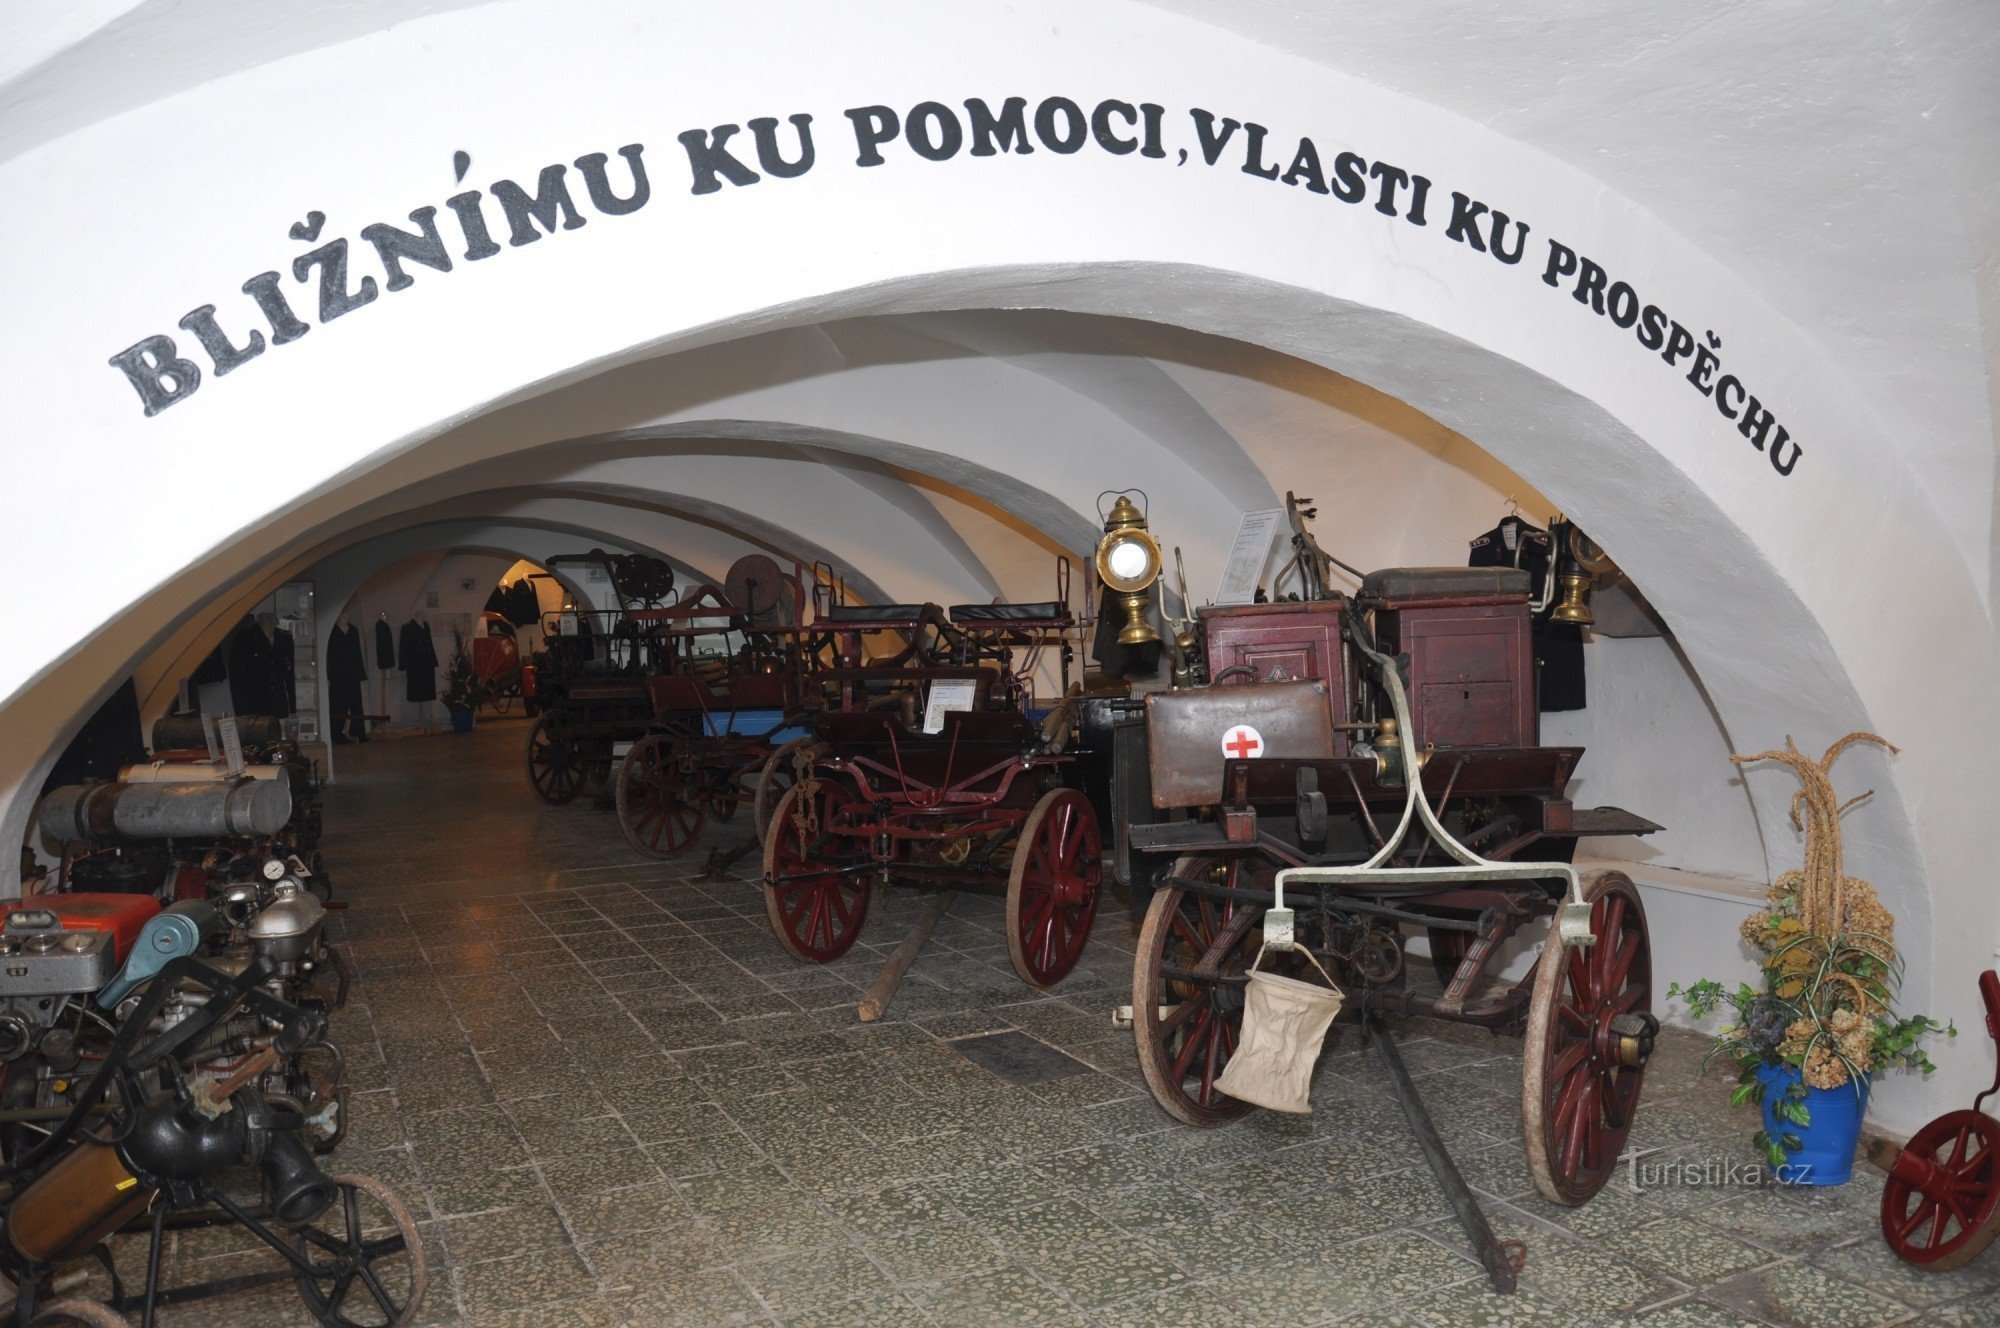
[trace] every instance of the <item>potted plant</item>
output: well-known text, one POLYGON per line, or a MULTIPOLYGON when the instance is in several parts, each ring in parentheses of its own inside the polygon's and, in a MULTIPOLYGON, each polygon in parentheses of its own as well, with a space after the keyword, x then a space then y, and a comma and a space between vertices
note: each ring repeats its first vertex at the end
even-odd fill
POLYGON ((1843 805, 1833 791, 1829 769, 1842 752, 1859 741, 1896 749, 1876 734, 1853 733, 1835 743, 1818 762, 1802 754, 1788 737, 1786 750, 1730 758, 1739 765, 1773 760, 1791 767, 1803 786, 1793 802, 1793 821, 1805 838, 1805 866, 1782 874, 1768 891, 1766 907, 1745 920, 1740 934, 1760 954, 1760 983, 1741 983, 1733 993, 1711 979, 1669 988, 1699 1020, 1728 1005, 1735 1019, 1720 1030, 1704 1064, 1721 1055, 1736 1061, 1741 1075, 1731 1105, 1758 1104, 1764 1121, 1754 1140, 1782 1183, 1835 1186, 1849 1180, 1872 1080, 1887 1069, 1906 1068, 1929 1074, 1934 1067, 1919 1043, 1928 1033, 1956 1031, 1922 1015, 1897 1016, 1892 1006, 1903 969, 1893 939, 1894 920, 1867 881, 1845 875, 1839 817, 1867 793, 1843 805))
POLYGON ((485 698, 484 682, 476 673, 472 660, 463 643, 455 637, 455 648, 447 666, 442 699, 450 715, 454 732, 469 733, 473 729, 475 712, 485 698))

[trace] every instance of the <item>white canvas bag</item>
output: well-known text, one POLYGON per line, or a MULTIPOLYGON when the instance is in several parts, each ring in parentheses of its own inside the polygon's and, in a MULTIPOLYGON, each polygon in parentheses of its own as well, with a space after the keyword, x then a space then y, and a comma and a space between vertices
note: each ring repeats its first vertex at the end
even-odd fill
POLYGON ((1343 1004, 1344 995, 1309 950, 1300 945, 1299 949, 1328 982, 1327 987, 1258 970, 1266 949, 1261 947, 1249 971, 1240 1044, 1216 1082, 1216 1087, 1233 1098, 1275 1111, 1297 1114, 1308 1113, 1310 1079, 1329 1027, 1343 1004))

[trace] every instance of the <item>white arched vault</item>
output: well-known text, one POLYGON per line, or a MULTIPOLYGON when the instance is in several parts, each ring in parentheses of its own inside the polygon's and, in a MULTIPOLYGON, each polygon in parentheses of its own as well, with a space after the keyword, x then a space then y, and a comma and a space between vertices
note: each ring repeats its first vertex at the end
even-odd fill
MULTIPOLYGON (((16 307, 34 310, 0 344, 22 387, 0 417, 10 437, 64 440, 23 459, 19 482, 55 495, 85 491, 99 521, 151 535, 143 567, 94 548, 78 554, 74 593, 0 647, 10 799, 89 692, 206 598, 280 556, 292 537, 410 485, 567 438, 654 429, 792 442, 788 429, 901 443, 876 455, 1019 512, 977 484, 976 464, 1057 500, 1037 527, 1064 541, 1093 523, 1084 494, 1142 473, 1163 483, 1159 518, 1185 533, 1191 564, 1216 555, 1246 497, 1274 479, 1215 473, 1204 451, 1151 443, 1101 376, 1089 393, 1003 346, 982 355, 1017 372, 1006 412, 965 411, 953 438, 934 438, 908 389, 921 383, 948 400, 972 380, 944 337, 917 376, 901 351, 856 368, 867 393, 835 393, 829 372, 780 376, 789 405, 772 408, 767 377, 724 347, 754 334, 867 316, 1022 306, 1147 320, 1223 335, 1343 373, 1468 436, 1614 545, 1671 625, 1737 746, 1763 746, 1788 731, 1815 749, 1849 728, 1879 728, 1905 745, 1898 764, 1858 758, 1846 778, 1878 795, 1851 817, 1852 861, 1897 906, 1912 959, 1908 1002, 1969 1016, 1970 978, 1996 933, 1996 906, 1973 890, 1987 859, 1971 792, 1991 783, 1979 754, 1995 739, 1988 505, 1963 502, 1962 486, 1991 487, 1991 414, 1978 383, 1860 373, 1821 337, 1817 308, 1784 303, 1667 220, 1670 195, 1628 197, 1585 168, 1364 77, 1138 3, 1028 4, 1000 12, 791 4, 760 13, 756 63, 711 58, 739 47, 738 15, 532 1, 432 13, 319 49, 265 49, 162 107, 108 108, 0 163, 8 196, 41 200, 0 220, 7 251, 37 257, 11 278, 16 307), (106 357, 215 300, 240 338, 250 325, 243 279, 309 261, 287 234, 349 239, 461 188, 445 163, 465 151, 480 189, 638 139, 652 155, 653 196, 644 212, 581 211, 581 222, 352 307, 336 294, 300 336, 148 420, 106 357), (857 166, 844 107, 1009 94, 1155 97, 1170 121, 1159 156, 1095 149, 925 163, 904 149, 878 167, 857 166), (1551 239, 1636 283, 1780 413, 1804 460, 1781 476, 1700 386, 1536 271, 1551 239), (1275 182, 1232 146, 1206 165, 1194 110, 1268 126, 1274 146, 1302 136, 1438 184, 1429 221, 1275 182), (794 109, 816 114, 823 157, 812 173, 691 196, 675 133, 794 109), (1514 268, 1445 233, 1445 194, 1456 190, 1531 222, 1537 259, 1514 268), (1916 584, 1949 632, 1925 643, 1921 686, 1882 608, 1916 584), (191 494, 228 476, 232 507, 208 526, 150 520, 162 495, 191 494), (1949 392, 1948 437, 1902 429, 1893 383, 1949 392), (624 380, 668 356, 711 369, 664 403, 624 380), (151 153, 161 114, 232 131, 151 153), (888 30, 917 60, 826 59, 888 30), (354 122, 357 77, 398 113, 354 122), (81 268, 120 273, 78 298, 81 268), (129 227, 131 198, 148 199, 154 225, 129 227), (240 107, 283 102, 286 116, 245 117, 240 107), (1966 990, 1929 989, 1935 971, 1966 990)), ((72 516, 43 503, 9 530, 15 553, 58 545, 72 516)), ((1771 825, 1789 795, 1780 775, 1749 776, 1771 825)), ((1962 1057, 1938 1081, 1943 1094, 1981 1077, 1962 1057)), ((1913 267, 1948 248, 1905 244, 1913 267)))

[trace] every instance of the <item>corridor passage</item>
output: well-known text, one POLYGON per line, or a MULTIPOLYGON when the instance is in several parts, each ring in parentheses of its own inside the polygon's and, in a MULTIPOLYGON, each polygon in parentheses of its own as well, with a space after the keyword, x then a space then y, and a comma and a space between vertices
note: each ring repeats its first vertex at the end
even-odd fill
MULTIPOLYGON (((381 1177, 401 1192, 426 1229, 432 1287, 419 1323, 504 1328, 783 1324, 788 1328, 1139 1325, 1698 1325, 1996 1324, 2000 1257, 1942 1276, 1910 1272, 1888 1256, 1874 1225, 1881 1176, 1864 1165, 1851 1185, 1823 1193, 1619 1178, 1586 1208, 1561 1210, 1535 1196, 1520 1146, 1518 1041, 1412 1022, 1402 1045, 1444 1135, 1504 1238, 1527 1242, 1522 1292, 1491 1296, 1373 1058, 1352 1031, 1338 1031, 1317 1079, 1310 1118, 1259 1113, 1218 1131, 1185 1129, 1156 1110, 1110 1009, 1129 1000, 1131 929, 1121 905, 1107 905, 1079 970, 1047 996, 1025 989, 1010 969, 998 901, 961 895, 881 1024, 858 1023, 855 1002, 918 906, 914 892, 878 893, 862 946, 826 968, 793 961, 767 932, 753 855, 716 881, 703 877, 707 849, 747 840, 745 821, 716 828, 688 859, 657 864, 627 850, 608 805, 543 806, 521 770, 524 721, 482 721, 476 732, 343 746, 327 805, 326 855, 344 911, 335 928, 359 978, 334 1032, 352 1067, 352 1130, 332 1169, 381 1177), (1063 1076, 1015 1085, 962 1055, 953 1040, 1013 1029, 1073 1060, 1063 1076)), ((1655 1062, 1635 1133, 1649 1164, 1750 1161, 1748 1113, 1729 1111, 1720 1075, 1697 1082, 1698 1040, 1672 1033, 1655 1062)), ((309 1322, 288 1286, 170 1313, 167 1324, 274 1327, 309 1322)), ((228 1231, 178 1238, 173 1271, 183 1279, 268 1265, 228 1231)))

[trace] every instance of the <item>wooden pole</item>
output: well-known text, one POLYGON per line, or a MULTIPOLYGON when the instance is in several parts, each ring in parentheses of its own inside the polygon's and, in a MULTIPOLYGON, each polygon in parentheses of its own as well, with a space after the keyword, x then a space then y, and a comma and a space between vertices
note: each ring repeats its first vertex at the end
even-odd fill
POLYGON ((864 1022, 876 1022, 886 1012, 909 969, 930 938, 937 924, 955 900, 956 893, 947 891, 931 895, 918 918, 897 948, 885 962, 859 1005, 859 1019, 864 1022))

